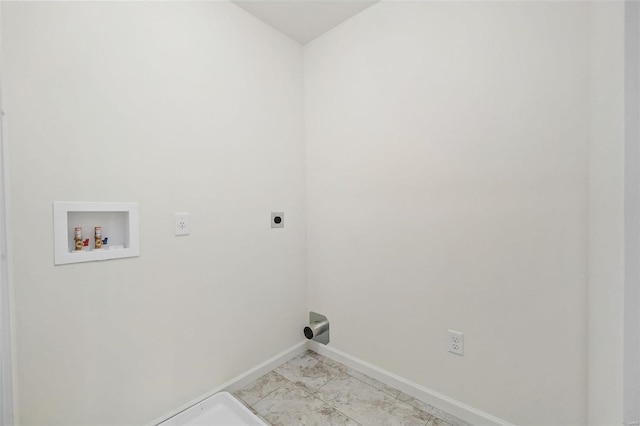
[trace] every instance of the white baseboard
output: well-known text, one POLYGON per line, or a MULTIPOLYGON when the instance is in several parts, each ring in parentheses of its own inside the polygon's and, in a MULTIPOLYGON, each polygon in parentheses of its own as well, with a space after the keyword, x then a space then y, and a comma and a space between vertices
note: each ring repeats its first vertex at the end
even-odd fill
POLYGON ((436 408, 446 412, 473 425, 502 426, 513 426, 512 424, 461 402, 420 385, 336 349, 311 341, 305 340, 280 353, 260 364, 187 403, 182 406, 147 424, 146 426, 156 426, 221 391, 235 392, 275 368, 309 349, 334 360, 390 386, 394 387, 407 394, 436 408))
POLYGON ((415 398, 452 415, 473 425, 502 426, 513 426, 512 424, 468 405, 408 380, 336 349, 311 341, 308 348, 357 371, 395 388, 415 398))
POLYGON ((168 413, 147 424, 146 426, 155 426, 171 418, 221 391, 226 391, 232 393, 238 390, 294 357, 306 351, 308 345, 306 340, 276 355, 262 363, 239 375, 219 386, 183 405, 179 408, 168 413))

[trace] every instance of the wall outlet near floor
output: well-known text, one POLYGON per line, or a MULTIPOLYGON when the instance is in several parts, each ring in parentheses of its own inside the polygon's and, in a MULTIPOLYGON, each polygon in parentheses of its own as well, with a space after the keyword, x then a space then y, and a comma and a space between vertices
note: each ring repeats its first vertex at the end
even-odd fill
POLYGON ((464 355, 464 334, 460 332, 452 330, 448 330, 448 352, 456 354, 462 356, 464 355))
POLYGON ((174 213, 175 221, 175 235, 180 236, 189 235, 189 213, 174 213))

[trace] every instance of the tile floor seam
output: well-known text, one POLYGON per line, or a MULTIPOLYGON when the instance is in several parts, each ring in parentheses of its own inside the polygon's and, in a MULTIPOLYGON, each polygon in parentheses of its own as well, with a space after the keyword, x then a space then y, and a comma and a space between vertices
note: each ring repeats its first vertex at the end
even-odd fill
MULTIPOLYGON (((316 397, 316 395, 315 394, 328 384, 336 379, 336 377, 334 377, 316 389, 314 391, 311 395, 314 397, 316 397)), ((347 373, 342 373, 345 374, 347 373)))
MULTIPOLYGON (((359 371, 347 366, 342 365, 346 368, 344 370, 333 367, 327 362, 325 362, 325 359, 331 361, 331 363, 337 363, 337 362, 325 356, 314 352, 317 355, 319 356, 318 361, 333 369, 341 372, 350 376, 359 381, 375 388, 383 392, 392 397, 397 399, 401 391, 394 388, 397 393, 392 394, 381 388, 375 386, 369 383, 354 375, 349 373, 349 371, 359 374, 377 382, 384 386, 393 387, 382 382, 359 371)), ((308 352, 312 352, 314 351, 309 350, 308 352)))
MULTIPOLYGON (((397 399, 397 396, 395 396, 389 393, 384 390, 374 386, 364 381, 359 378, 348 373, 344 373, 355 379, 366 385, 367 385, 384 393, 395 399, 397 399)), ((375 379, 371 378, 374 380, 377 380, 375 379)))
MULTIPOLYGON (((319 391, 322 387, 326 385, 326 383, 319 388, 314 391, 314 393, 311 393, 305 389, 302 388, 295 385, 295 383, 291 383, 306 393, 313 398, 327 405, 336 411, 355 422, 350 416, 347 416, 346 414, 339 410, 329 402, 323 400, 315 395, 315 393, 319 391)), ((331 379, 328 383, 335 379, 331 379)), ((359 426, 360 422, 356 422, 359 426)))
POLYGON ((250 404, 241 397, 240 396, 235 394, 236 393, 231 394, 236 398, 238 399, 246 405, 249 406, 253 406, 250 404))
POLYGON ((255 404, 277 390, 284 386, 287 382, 291 383, 287 378, 278 373, 273 369, 253 382, 254 383, 261 378, 268 374, 274 374, 282 378, 285 382, 283 383, 260 398, 252 404, 245 400, 242 396, 238 395, 239 392, 244 389, 251 384, 251 383, 243 388, 237 390, 232 394, 238 398, 249 406, 253 408, 255 404))
MULTIPOLYGON (((291 383, 292 382, 280 375, 285 380, 286 382, 281 384, 281 385, 274 389, 257 400, 254 404, 250 404, 251 407, 253 408, 255 404, 256 404, 260 401, 279 389, 283 386, 285 386, 287 382, 289 383, 291 383)), ((277 372, 274 374, 279 374, 277 372)))
MULTIPOLYGON (((363 426, 362 423, 361 423, 357 421, 340 410, 330 402, 324 400, 316 395, 316 393, 320 391, 320 389, 336 379, 337 378, 332 378, 326 383, 315 390, 314 394, 312 394, 313 397, 318 400, 329 406, 336 411, 343 415, 357 424, 361 426, 363 426)), ((347 373, 341 372, 342 373, 348 375, 347 373)))
MULTIPOLYGON (((318 402, 321 406, 325 406, 329 409, 350 422, 353 423, 353 426, 363 426, 361 423, 357 422, 350 417, 345 414, 331 405, 325 402, 320 399, 315 397, 311 394, 305 389, 296 385, 295 383, 289 381, 281 387, 290 386, 290 388, 293 388, 303 394, 305 399, 307 399, 318 402)), ((260 415, 258 410, 255 407, 254 410, 268 425, 287 426, 298 426, 299 423, 276 423, 274 424, 267 420, 268 413, 265 413, 265 416, 260 415)), ((324 423, 311 423, 317 425, 321 425, 324 423)), ((307 423, 300 423, 299 425, 303 425, 307 423)), ((329 424, 333 425, 334 423, 330 422, 329 424)))
MULTIPOLYGON (((424 426, 434 419, 440 421, 444 423, 449 424, 446 420, 439 417, 429 412, 425 411, 418 407, 414 405, 400 399, 400 395, 402 394, 402 391, 398 390, 398 394, 394 395, 388 392, 362 380, 362 379, 349 373, 349 371, 353 371, 363 375, 372 379, 373 380, 377 380, 365 374, 346 366, 345 371, 332 367, 324 361, 325 357, 333 362, 337 362, 324 356, 325 355, 318 354, 321 358, 318 359, 318 361, 323 363, 327 366, 334 369, 339 371, 366 385, 386 394, 387 395, 393 398, 397 401, 402 403, 407 404, 416 409, 426 413, 429 417, 427 421, 424 426)), ((335 377, 328 382, 323 385, 314 392, 314 398, 315 397, 328 404, 331 405, 330 403, 319 398, 315 394, 315 393, 335 379, 335 377)))
POLYGON ((350 416, 347 415, 336 407, 314 396, 314 398, 315 398, 324 403, 328 405, 336 411, 349 419, 355 423, 360 426, 364 426, 362 424, 354 419, 350 416))
MULTIPOLYGON (((431 413, 426 412, 424 413, 427 413, 428 416, 427 421, 426 421, 424 426, 427 426, 429 423, 430 422, 435 418, 431 413)), ((421 410, 422 411, 424 412, 425 411, 421 410)), ((414 408, 416 408, 415 406, 414 408)))
POLYGON ((420 426, 472 426, 443 411, 443 419, 430 411, 436 408, 376 379, 313 351, 308 351, 277 367, 233 394, 269 425, 278 426, 337 424, 345 425, 366 426, 377 424, 384 419, 394 425, 398 424, 420 426), (295 420, 288 407, 276 401, 286 395, 289 395, 282 401, 301 401, 296 404, 312 404, 308 412, 295 420), (254 402, 250 404, 236 393, 246 389, 246 397, 254 402), (367 412, 369 405, 374 410, 382 409, 379 417, 371 412, 367 412), (256 409, 257 405, 262 409, 263 415, 256 409), (359 401, 357 405, 351 406, 352 401, 359 401), (352 415, 347 415, 342 409, 346 409, 352 415), (265 389, 269 389, 269 393, 261 394, 265 389), (282 370, 285 374, 280 374, 276 369, 282 370), (354 413, 359 420, 352 417, 354 413), (450 424, 449 417, 454 421, 450 424))
POLYGON ((308 395, 312 397, 315 397, 313 393, 309 392, 307 389, 297 385, 295 382, 292 382, 290 381, 291 384, 304 392, 308 395))
POLYGON ((397 400, 392 396, 378 388, 355 377, 346 374, 329 383, 316 394, 317 398, 336 408, 345 409, 345 413, 358 422, 367 425, 376 425, 385 424, 379 422, 389 422, 387 424, 422 425, 431 419, 431 415, 424 411, 397 400))
POLYGON ((329 402, 326 401, 312 394, 313 398, 314 398, 325 404, 329 406, 334 410, 346 417, 358 425, 363 426, 362 423, 359 422, 354 419, 350 416, 345 413, 329 402))

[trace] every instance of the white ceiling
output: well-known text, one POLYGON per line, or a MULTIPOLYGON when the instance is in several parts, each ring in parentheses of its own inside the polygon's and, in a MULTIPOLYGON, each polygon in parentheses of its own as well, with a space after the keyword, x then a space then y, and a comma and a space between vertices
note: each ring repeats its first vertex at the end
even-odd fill
POLYGON ((266 23, 299 42, 303 44, 307 43, 380 0, 231 0, 237 5, 266 23))

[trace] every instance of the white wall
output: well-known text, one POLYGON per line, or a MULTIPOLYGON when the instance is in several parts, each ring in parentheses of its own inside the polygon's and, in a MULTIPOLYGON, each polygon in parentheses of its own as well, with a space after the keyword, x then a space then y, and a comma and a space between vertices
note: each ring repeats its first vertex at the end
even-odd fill
POLYGON ((621 3, 387 2, 377 5, 306 46, 303 73, 302 48, 229 3, 2 2, 1 31, 10 228, 20 424, 130 424, 150 421, 299 341, 307 306, 330 316, 334 347, 516 424, 586 424, 615 424, 620 424, 621 289, 621 3), (133 259, 53 267, 52 206, 53 200, 138 201, 141 207, 142 257, 133 259), (192 235, 182 239, 172 236, 172 212, 191 211, 192 235), (463 358, 445 353, 447 328, 465 332, 466 352, 463 358), (268 229, 268 214, 275 209, 287 212, 285 230, 268 229), (305 195, 308 199, 309 253, 305 257, 305 195), (252 320, 273 323, 273 332, 259 333, 252 320), (304 121, 308 146, 305 191, 304 121))
POLYGON ((623 381, 623 419, 627 425, 639 424, 640 420, 640 248, 640 4, 635 1, 625 1, 624 68, 625 77, 624 86, 624 134, 625 138, 624 151, 624 282, 623 381))
POLYGON ((3 2, 2 23, 3 84, 6 133, 9 155, 13 285, 15 297, 20 424, 140 424, 156 418, 300 341, 300 325, 306 320, 304 166, 301 47, 232 4, 195 2, 3 2), (139 258, 53 267, 52 206, 52 201, 139 201, 142 253, 139 258), (191 236, 173 237, 174 211, 191 212, 191 236), (269 229, 270 211, 285 211, 287 222, 284 230, 269 229))
POLYGON ((624 109, 624 2, 592 2, 590 13, 590 106, 589 230, 588 319, 588 422, 592 425, 622 425, 622 356, 624 253, 624 109))
MULTIPOLYGON (((14 385, 13 376, 14 370, 12 361, 13 355, 12 351, 14 346, 12 341, 11 324, 11 306, 9 289, 6 232, 6 210, 4 160, 2 136, 2 120, 0 115, 0 153, 2 158, 0 162, 0 249, 1 253, 0 260, 0 425, 14 425, 14 385)), ((2 95, 0 91, 0 110, 2 110, 2 95)), ((2 6, 0 3, 0 25, 1 23, 1 12, 2 6)))
POLYGON ((569 2, 381 2, 304 47, 308 202, 308 265, 311 308, 331 318, 333 347, 518 425, 578 425, 587 423, 587 311, 589 99, 588 3, 569 2), (465 332, 465 357, 446 352, 447 328, 465 332))

